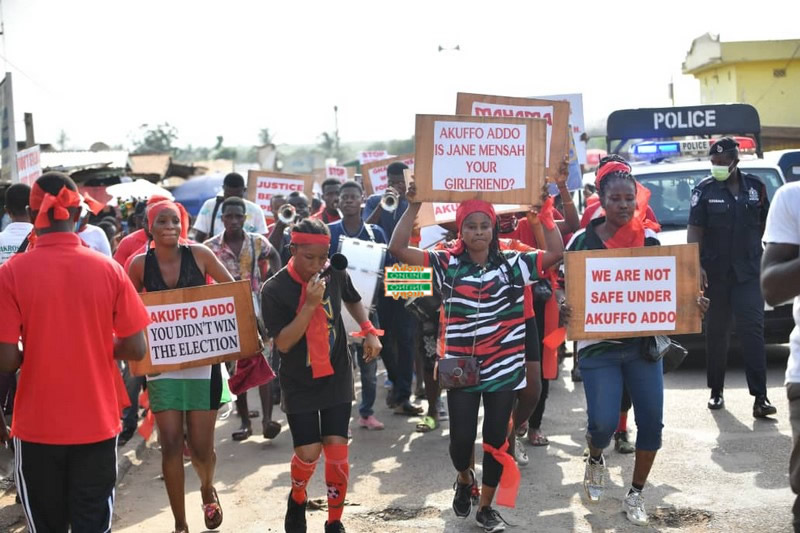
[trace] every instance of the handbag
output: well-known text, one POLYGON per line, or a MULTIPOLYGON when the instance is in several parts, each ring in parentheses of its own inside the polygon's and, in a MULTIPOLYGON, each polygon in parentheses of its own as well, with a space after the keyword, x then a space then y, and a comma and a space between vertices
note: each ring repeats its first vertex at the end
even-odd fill
POLYGON ((480 367, 478 359, 472 356, 464 357, 451 357, 438 360, 438 379, 440 386, 444 389, 454 389, 478 385, 480 382, 480 367))
POLYGON ((642 344, 642 354, 645 359, 649 361, 656 362, 663 359, 663 371, 665 374, 678 368, 687 356, 688 352, 683 346, 664 335, 659 335, 645 338, 642 344))
POLYGON ((228 380, 229 389, 233 394, 240 395, 246 393, 247 390, 264 385, 270 382, 277 376, 267 361, 266 357, 261 352, 251 357, 240 359, 236 362, 236 371, 228 380))

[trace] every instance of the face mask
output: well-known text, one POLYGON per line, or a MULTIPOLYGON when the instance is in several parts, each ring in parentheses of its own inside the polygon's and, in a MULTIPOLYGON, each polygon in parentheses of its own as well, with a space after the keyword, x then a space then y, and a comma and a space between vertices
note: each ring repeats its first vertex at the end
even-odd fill
POLYGON ((729 177, 732 172, 729 166, 721 165, 711 165, 711 174, 715 180, 720 181, 726 181, 729 177))

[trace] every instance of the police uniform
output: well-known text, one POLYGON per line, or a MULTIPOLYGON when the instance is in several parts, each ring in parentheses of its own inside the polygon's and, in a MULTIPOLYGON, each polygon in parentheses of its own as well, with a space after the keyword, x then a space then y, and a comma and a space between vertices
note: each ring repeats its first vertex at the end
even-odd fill
POLYGON ((758 400, 766 397, 766 360, 764 338, 764 302, 759 282, 762 247, 761 240, 769 205, 765 184, 756 176, 744 173, 737 169, 740 181, 739 193, 735 198, 724 182, 709 177, 700 182, 692 192, 689 225, 702 227, 704 231, 700 251, 701 263, 707 274, 708 286, 705 294, 711 301, 706 317, 707 380, 713 396, 721 396, 724 385, 731 325, 734 316, 746 370, 746 377, 750 393, 758 400))

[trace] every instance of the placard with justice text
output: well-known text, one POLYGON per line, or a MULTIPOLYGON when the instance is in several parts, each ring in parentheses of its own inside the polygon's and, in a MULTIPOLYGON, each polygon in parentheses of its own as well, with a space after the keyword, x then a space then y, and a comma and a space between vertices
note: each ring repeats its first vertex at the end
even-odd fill
POLYGON ((457 93, 456 114, 463 115, 483 116, 499 118, 511 117, 528 118, 539 118, 547 120, 546 139, 546 151, 545 162, 547 176, 552 178, 557 175, 560 163, 564 156, 568 155, 570 147, 569 134, 570 103, 566 101, 562 101, 474 94, 468 93, 457 93))
POLYGON ((545 177, 546 123, 545 119, 479 117, 444 115, 416 115, 416 145, 414 178, 417 186, 417 196, 421 202, 459 202, 474 198, 496 203, 525 203, 539 197, 545 177))
POLYGON ((140 294, 151 320, 146 332, 148 351, 143 361, 130 361, 132 374, 139 376, 202 366, 249 357, 261 352, 250 285, 248 280, 228 283, 140 294))
POLYGON ((568 252, 564 255, 567 301, 572 307, 572 316, 569 322, 567 335, 570 340, 590 340, 698 333, 702 330, 702 316, 696 303, 700 288, 700 274, 699 251, 697 244, 662 246, 568 252))
POLYGON ((313 189, 313 177, 309 175, 302 175, 259 170, 250 170, 248 174, 247 199, 257 204, 264 211, 265 216, 272 217, 270 201, 272 197, 279 194, 287 196, 293 192, 302 192, 310 197, 313 189))
POLYGON ((368 196, 377 193, 383 194, 386 190, 388 186, 388 180, 387 169, 390 164, 394 162, 401 162, 407 165, 413 172, 415 161, 414 154, 404 154, 406 155, 397 156, 370 162, 362 165, 361 168, 363 182, 365 189, 365 194, 368 196))

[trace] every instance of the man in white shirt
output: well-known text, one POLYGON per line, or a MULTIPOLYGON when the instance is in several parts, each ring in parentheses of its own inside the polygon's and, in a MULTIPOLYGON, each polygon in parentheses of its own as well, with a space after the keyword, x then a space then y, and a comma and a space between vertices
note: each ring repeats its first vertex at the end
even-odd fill
POLYGON ((795 532, 800 532, 800 182, 793 182, 780 187, 774 197, 772 206, 768 215, 763 240, 766 244, 761 267, 761 286, 766 301, 769 305, 776 306, 794 297, 793 316, 796 325, 790 336, 790 351, 785 378, 790 410, 790 418, 793 436, 793 446, 790 458, 790 486, 797 496, 793 508, 793 524, 795 532))
POLYGON ((246 190, 244 178, 239 173, 230 173, 224 177, 223 186, 223 195, 209 199, 204 203, 199 212, 193 227, 195 242, 202 242, 223 232, 222 213, 221 206, 223 201, 230 197, 239 197, 243 199, 246 207, 246 216, 243 228, 245 232, 267 235, 267 227, 264 212, 258 205, 244 198, 246 190))
POLYGON ((27 209, 31 188, 24 184, 18 183, 10 186, 5 193, 5 210, 12 222, 0 233, 0 266, 9 259, 18 249, 27 236, 29 235, 33 228, 26 207, 27 209))
POLYGON ((105 231, 99 227, 88 223, 79 229, 77 234, 86 245, 90 248, 107 256, 112 258, 111 246, 105 231))

